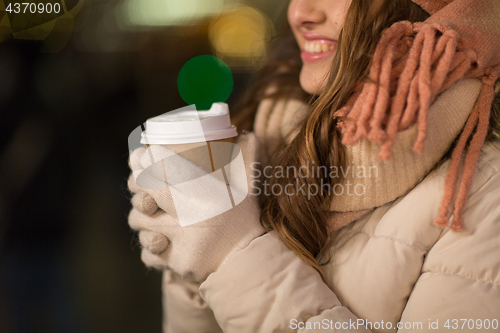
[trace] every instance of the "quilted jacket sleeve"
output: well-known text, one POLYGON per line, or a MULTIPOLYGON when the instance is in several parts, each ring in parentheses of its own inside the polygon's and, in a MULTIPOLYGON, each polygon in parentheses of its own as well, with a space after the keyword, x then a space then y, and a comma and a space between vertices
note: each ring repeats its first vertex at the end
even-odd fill
POLYGON ((200 287, 200 295, 211 307, 224 332, 231 333, 260 332, 264 333, 279 332, 324 332, 326 328, 330 332, 370 332, 362 326, 358 329, 359 319, 340 303, 337 297, 322 280, 319 274, 310 266, 304 262, 285 246, 283 242, 273 233, 269 233, 256 239, 246 248, 238 252, 216 272, 210 275, 200 287), (336 331, 335 326, 342 329, 336 331))
POLYGON ((164 318, 163 319, 163 333, 213 333, 222 332, 215 319, 212 311, 199 295, 199 285, 181 279, 176 276, 170 271, 164 271, 162 285, 164 318))
MULTIPOLYGON (((458 233, 448 231, 429 251, 422 267, 422 272, 413 289, 401 318, 401 322, 422 322, 424 331, 431 329, 436 331, 471 332, 496 332, 500 327, 500 208, 500 142, 486 147, 486 156, 494 156, 494 158, 484 161, 484 167, 477 171, 463 216, 466 230, 458 233)), ((414 330, 402 328, 397 332, 409 332, 414 330)))

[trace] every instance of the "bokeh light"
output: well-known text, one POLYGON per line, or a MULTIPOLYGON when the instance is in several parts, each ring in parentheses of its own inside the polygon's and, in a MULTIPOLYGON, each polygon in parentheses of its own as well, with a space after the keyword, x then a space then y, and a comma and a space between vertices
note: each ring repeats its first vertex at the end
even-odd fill
POLYGON ((0 1, 0 42, 12 35, 12 29, 11 27, 9 18, 6 11, 4 10, 6 9, 5 5, 3 1, 0 1))
POLYGON ((129 25, 134 26, 168 26, 191 25, 195 24, 200 20, 220 13, 229 2, 233 3, 236 1, 222 0, 126 0, 123 7, 125 17, 129 25))
POLYGON ((232 72, 228 65, 216 57, 209 55, 202 55, 194 58, 188 61, 183 67, 180 72, 177 80, 179 92, 183 100, 190 105, 195 103, 197 110, 209 110, 213 103, 221 102, 225 103, 232 93, 234 84, 232 72))
POLYGON ((274 25, 268 16, 254 8, 247 6, 238 6, 233 9, 222 14, 213 20, 209 27, 209 38, 217 56, 225 61, 232 67, 243 67, 256 65, 266 52, 266 45, 274 32, 274 25))
POLYGON ((43 1, 39 2, 23 3, 21 5, 30 5, 29 11, 26 6, 20 13, 15 13, 14 1, 10 2, 11 7, 8 12, 4 1, 0 2, 0 41, 7 39, 11 36, 15 39, 32 40, 44 41, 42 51, 55 53, 60 51, 66 46, 70 39, 74 29, 75 19, 84 4, 85 0, 74 0, 70 1, 57 1, 53 4, 59 4, 60 11, 56 13, 51 3, 50 13, 46 12, 50 8, 45 6, 48 2, 43 1), (34 3, 37 7, 31 7, 34 3))

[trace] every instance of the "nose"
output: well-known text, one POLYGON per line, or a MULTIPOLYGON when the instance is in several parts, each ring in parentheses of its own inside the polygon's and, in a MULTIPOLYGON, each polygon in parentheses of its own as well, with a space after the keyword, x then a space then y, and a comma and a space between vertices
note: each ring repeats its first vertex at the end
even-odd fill
POLYGON ((291 0, 288 10, 288 17, 290 25, 298 27, 308 27, 312 26, 316 24, 323 23, 327 19, 325 10, 322 8, 320 0, 291 0))

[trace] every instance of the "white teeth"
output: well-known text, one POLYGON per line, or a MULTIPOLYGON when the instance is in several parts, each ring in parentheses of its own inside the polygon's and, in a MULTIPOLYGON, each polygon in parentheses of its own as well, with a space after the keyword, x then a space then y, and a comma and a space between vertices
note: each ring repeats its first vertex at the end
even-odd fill
POLYGON ((336 49, 336 46, 332 45, 328 45, 327 43, 314 41, 306 41, 304 45, 304 49, 306 52, 315 53, 321 53, 330 51, 336 49))

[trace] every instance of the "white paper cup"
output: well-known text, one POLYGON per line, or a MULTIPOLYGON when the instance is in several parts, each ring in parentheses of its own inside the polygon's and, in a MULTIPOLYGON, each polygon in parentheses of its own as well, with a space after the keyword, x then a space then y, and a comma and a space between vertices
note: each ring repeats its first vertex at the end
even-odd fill
MULTIPOLYGON (((244 200, 248 193, 247 180, 242 153, 234 143, 237 132, 236 127, 232 125, 227 104, 223 103, 215 103, 209 111, 198 111, 192 106, 167 113, 161 116, 150 119, 146 122, 146 127, 142 134, 141 143, 149 146, 162 145, 175 152, 173 156, 164 150, 156 150, 158 161, 152 163, 151 167, 139 174, 137 183, 140 187, 141 174, 144 185, 156 189, 169 188, 172 194, 172 198, 181 227, 188 226, 208 219, 221 214, 233 208, 244 200), (184 162, 177 159, 179 155, 192 162, 195 166, 185 166, 184 162), (192 200, 192 204, 186 204, 186 195, 192 200), (162 159, 162 154, 170 156, 162 159), (181 170, 184 166, 191 169, 181 170), (161 185, 157 182, 161 178, 161 185), (214 177, 219 180, 214 182, 214 177)), ((150 154, 152 160, 155 149, 151 149, 150 154)))
POLYGON ((230 114, 227 104, 223 103, 214 103, 209 111, 198 111, 192 107, 185 108, 169 112, 163 115, 147 120, 146 124, 146 128, 142 135, 141 143, 148 145, 162 145, 172 150, 203 169, 208 173, 211 173, 222 168, 231 161, 232 144, 237 135, 237 128, 231 124, 230 114))

